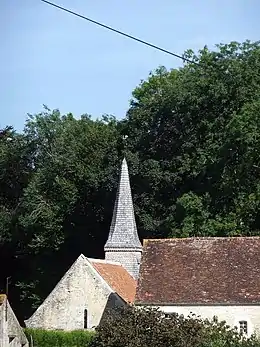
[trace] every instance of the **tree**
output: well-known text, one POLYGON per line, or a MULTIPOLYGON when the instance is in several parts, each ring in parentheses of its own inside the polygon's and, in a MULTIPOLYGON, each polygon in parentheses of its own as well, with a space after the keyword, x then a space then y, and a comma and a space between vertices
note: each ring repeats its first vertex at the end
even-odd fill
MULTIPOLYGON (((51 111, 46 109, 42 113, 29 117, 22 138, 26 139, 27 147, 31 149, 30 166, 30 178, 22 188, 13 227, 9 235, 12 242, 15 246, 9 256, 17 260, 13 266, 19 266, 19 271, 11 271, 14 290, 12 297, 16 297, 15 304, 27 316, 32 312, 53 288, 59 279, 76 258, 82 253, 92 256, 103 256, 102 247, 108 234, 114 196, 117 180, 118 160, 118 138, 117 123, 113 117, 104 117, 100 120, 93 121, 87 114, 77 120, 70 114, 62 116, 58 110, 51 111)), ((7 204, 4 204, 4 218, 8 219, 7 204)), ((7 173, 9 181, 11 176, 7 173)))
POLYGON ((226 346, 233 347, 255 347, 259 346, 259 342, 253 335, 249 340, 240 335, 236 329, 232 329, 224 322, 219 322, 216 317, 211 321, 206 319, 204 320, 193 314, 186 318, 182 315, 174 314, 168 315, 167 319, 162 312, 156 309, 127 306, 119 309, 115 309, 105 316, 103 321, 96 330, 96 334, 92 343, 93 347, 159 347, 163 346, 182 347, 222 347, 226 346))
POLYGON ((258 203, 259 199, 259 155, 260 145, 259 141, 260 119, 259 107, 260 83, 260 44, 247 41, 241 44, 234 42, 227 45, 217 45, 217 51, 209 51, 206 46, 197 56, 190 50, 184 54, 198 64, 188 63, 181 69, 168 71, 162 67, 158 69, 137 87, 133 93, 133 99, 126 119, 121 126, 122 132, 128 136, 128 151, 138 169, 134 181, 138 217, 143 234, 152 237, 253 235, 259 233, 258 203))
POLYGON ((32 152, 31 148, 25 136, 14 131, 12 127, 7 127, 0 131, 0 221, 0 258, 2 265, 3 263, 0 280, 0 288, 5 288, 6 278, 11 276, 19 270, 15 260, 19 252, 19 245, 21 236, 21 232, 18 226, 19 211, 23 192, 29 181, 32 174, 31 160, 32 152))

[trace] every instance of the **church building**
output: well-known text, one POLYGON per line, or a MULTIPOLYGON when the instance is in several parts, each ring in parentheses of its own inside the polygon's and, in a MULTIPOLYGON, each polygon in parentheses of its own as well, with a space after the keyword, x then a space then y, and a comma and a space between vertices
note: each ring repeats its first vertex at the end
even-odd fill
POLYGON ((236 326, 240 331, 249 336, 255 332, 260 334, 260 237, 218 237, 171 239, 160 239, 144 240, 143 248, 138 237, 131 192, 127 163, 125 158, 122 163, 120 178, 109 235, 105 247, 105 260, 90 259, 81 254, 46 299, 26 322, 26 327, 60 330, 90 329, 96 327, 109 309, 131 303, 141 307, 146 306, 159 308, 165 316, 177 313, 186 316, 192 313, 203 318, 211 319, 216 315, 220 321, 224 320, 232 327, 236 326))
POLYGON ((45 300, 25 323, 28 328, 40 328, 54 330, 66 330, 89 329, 93 328, 99 324, 102 318, 108 309, 134 302, 137 281, 142 251, 142 246, 138 236, 135 218, 127 164, 125 158, 122 163, 120 178, 109 235, 105 247, 105 259, 90 259, 81 254, 45 300))

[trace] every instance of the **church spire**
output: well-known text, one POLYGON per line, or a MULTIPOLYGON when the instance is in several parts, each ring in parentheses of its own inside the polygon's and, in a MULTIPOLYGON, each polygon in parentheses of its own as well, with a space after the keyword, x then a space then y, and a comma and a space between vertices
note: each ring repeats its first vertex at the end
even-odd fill
POLYGON ((125 157, 122 163, 120 179, 115 202, 112 221, 110 228, 110 231, 108 239, 105 245, 105 250, 109 248, 121 248, 142 249, 142 246, 138 237, 133 205, 130 183, 127 163, 125 157))
POLYGON ((106 256, 106 259, 110 260, 119 261, 134 277, 138 276, 139 267, 142 249, 142 246, 138 236, 135 218, 130 183, 127 163, 124 157, 122 164, 119 184, 117 192, 112 221, 108 238, 104 248, 106 256))

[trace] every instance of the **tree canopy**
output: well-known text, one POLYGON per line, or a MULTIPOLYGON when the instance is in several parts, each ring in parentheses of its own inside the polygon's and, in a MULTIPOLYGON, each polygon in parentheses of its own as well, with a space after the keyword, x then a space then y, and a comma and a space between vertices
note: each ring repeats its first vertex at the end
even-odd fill
POLYGON ((141 238, 154 237, 221 236, 259 235, 260 217, 260 44, 247 41, 242 43, 219 44, 213 52, 206 47, 196 54, 189 50, 184 54, 196 63, 185 63, 182 68, 170 70, 160 67, 135 89, 126 117, 120 121, 109 115, 95 121, 88 114, 77 119, 71 114, 63 115, 57 110, 49 110, 46 106, 42 113, 28 116, 23 132, 19 133, 9 126, 0 131, 0 259, 4 265, 0 286, 4 291, 5 277, 11 276, 10 297, 22 317, 26 317, 50 291, 56 282, 81 252, 90 257, 102 257, 104 243, 108 235, 121 158, 125 155, 128 160, 138 228, 141 238))

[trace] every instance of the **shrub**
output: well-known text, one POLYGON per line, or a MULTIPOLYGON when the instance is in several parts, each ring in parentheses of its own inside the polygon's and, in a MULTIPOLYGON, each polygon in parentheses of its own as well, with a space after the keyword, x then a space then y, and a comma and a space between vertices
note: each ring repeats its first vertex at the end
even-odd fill
POLYGON ((253 337, 247 340, 235 330, 226 325, 225 322, 219 322, 215 319, 211 321, 207 320, 203 320, 193 315, 187 318, 181 315, 174 314, 169 317, 165 318, 159 310, 155 309, 144 308, 124 307, 116 310, 105 316, 103 321, 96 330, 96 334, 91 345, 93 347, 260 347, 260 343, 253 337))
POLYGON ((32 336, 33 342, 33 347, 89 347, 95 333, 89 331, 81 330, 73 331, 69 332, 61 331, 54 331, 39 329, 25 329, 26 336, 30 342, 32 336))

